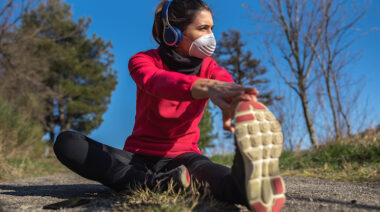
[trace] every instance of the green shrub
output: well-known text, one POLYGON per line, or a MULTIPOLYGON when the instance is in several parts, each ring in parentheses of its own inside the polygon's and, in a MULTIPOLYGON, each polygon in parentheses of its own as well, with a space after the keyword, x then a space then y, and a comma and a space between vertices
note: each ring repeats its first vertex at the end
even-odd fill
POLYGON ((227 154, 223 155, 212 155, 214 156, 210 157, 211 161, 213 161, 215 163, 221 164, 226 166, 231 167, 233 163, 233 161, 234 155, 232 154, 227 154))
POLYGON ((1 98, 0 99, 0 154, 4 155, 6 153, 13 153, 19 150, 24 151, 19 154, 24 154, 37 147, 35 146, 40 145, 43 132, 41 125, 29 115, 18 111, 15 109, 8 103, 1 98))

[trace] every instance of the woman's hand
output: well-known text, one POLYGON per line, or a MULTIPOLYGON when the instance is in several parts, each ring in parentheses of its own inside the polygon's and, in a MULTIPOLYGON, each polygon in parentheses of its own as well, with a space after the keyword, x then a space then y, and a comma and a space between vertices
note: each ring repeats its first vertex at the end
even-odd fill
POLYGON ((195 82, 191 91, 193 98, 198 99, 205 98, 209 97, 212 102, 216 105, 222 110, 223 118, 223 128, 232 132, 234 132, 234 129, 231 124, 234 109, 237 103, 240 101, 256 100, 256 96, 259 92, 254 88, 244 87, 240 85, 233 83, 220 81, 216 80, 206 79, 200 79, 195 82))
POLYGON ((257 101, 256 95, 259 93, 258 92, 256 89, 257 93, 257 94, 255 95, 251 94, 244 94, 245 97, 242 99, 238 97, 237 97, 234 99, 232 101, 230 105, 230 109, 226 110, 222 110, 223 128, 225 130, 227 130, 233 133, 235 132, 235 128, 232 126, 231 122, 233 118, 234 114, 234 110, 239 101, 245 100, 246 101, 257 101))

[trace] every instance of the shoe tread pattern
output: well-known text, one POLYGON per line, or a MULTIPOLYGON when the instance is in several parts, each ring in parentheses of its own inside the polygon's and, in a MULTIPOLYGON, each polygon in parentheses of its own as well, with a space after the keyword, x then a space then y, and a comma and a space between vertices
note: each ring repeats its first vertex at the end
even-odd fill
POLYGON ((274 115, 261 103, 252 101, 239 102, 235 110, 235 136, 239 150, 243 156, 245 171, 245 180, 247 200, 252 210, 259 212, 263 211, 274 212, 280 211, 284 204, 285 200, 285 185, 283 180, 280 175, 279 166, 279 158, 282 152, 283 138, 281 127, 274 115))

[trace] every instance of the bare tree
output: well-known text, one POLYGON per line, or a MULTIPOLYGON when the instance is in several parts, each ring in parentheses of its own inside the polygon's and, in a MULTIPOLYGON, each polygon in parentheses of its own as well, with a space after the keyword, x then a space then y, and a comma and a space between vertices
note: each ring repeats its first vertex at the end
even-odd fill
POLYGON ((300 0, 264 0, 260 0, 263 10, 263 17, 270 26, 273 31, 270 32, 270 37, 265 37, 270 39, 264 41, 266 45, 270 58, 269 60, 286 85, 296 92, 301 102, 303 113, 305 120, 308 133, 313 147, 318 147, 319 143, 316 137, 314 122, 310 110, 310 98, 308 91, 311 85, 318 77, 313 71, 315 58, 315 53, 306 41, 307 37, 309 42, 317 45, 321 32, 321 17, 319 17, 320 11, 317 0, 310 1, 300 0), (283 67, 278 59, 279 57, 284 59, 286 69, 283 67))
POLYGON ((44 96, 48 95, 49 90, 43 83, 42 75, 48 70, 45 59, 46 55, 38 55, 31 51, 32 46, 31 42, 35 39, 33 35, 37 33, 39 29, 35 31, 26 33, 21 33, 18 29, 18 25, 24 16, 34 5, 41 1, 35 0, 21 1, 10 0, 0 3, 0 91, 2 96, 17 109, 31 115, 38 120, 42 121, 43 119, 40 103, 44 96))
POLYGON ((300 111, 299 98, 295 95, 288 89, 284 89, 278 88, 277 93, 281 94, 282 98, 278 103, 271 106, 273 110, 281 125, 284 139, 284 148, 290 151, 299 151, 301 145, 307 134, 305 130, 305 126, 299 124, 302 118, 302 117, 297 115, 300 111))
MULTIPOLYGON (((347 114, 343 109, 342 102, 341 91, 338 84, 343 80, 342 72, 347 65, 354 61, 356 55, 347 50, 362 34, 355 35, 354 30, 352 30, 353 26, 364 16, 366 9, 354 4, 351 2, 332 0, 322 0, 319 4, 322 19, 321 32, 319 35, 319 42, 314 42, 306 37, 307 42, 313 50, 322 73, 333 119, 335 135, 335 140, 341 139, 343 135, 342 129, 339 122, 339 115, 342 117, 346 126, 346 135, 350 135, 351 131, 351 124, 347 114)), ((352 94, 352 101, 355 101, 356 97, 352 94)))
POLYGON ((16 26, 27 11, 28 11, 34 6, 36 2, 39 2, 39 0, 25 0, 19 1, 11 0, 7 0, 5 1, 1 1, 0 4, 0 56, 3 57, 7 55, 2 51, 4 47, 4 43, 5 45, 10 41, 16 26))
MULTIPOLYGON (((270 28, 265 28, 267 34, 265 42, 270 62, 288 87, 295 91, 301 101, 306 124, 311 142, 314 147, 318 146, 317 136, 315 130, 315 121, 310 110, 310 100, 316 100, 316 106, 323 110, 325 121, 332 121, 331 125, 327 122, 326 127, 332 126, 334 141, 351 134, 352 128, 350 120, 350 109, 348 105, 358 101, 358 94, 343 98, 345 84, 351 83, 351 79, 345 72, 347 66, 357 59, 357 55, 348 50, 356 40, 365 33, 359 34, 353 27, 364 15, 367 9, 362 7, 363 3, 357 4, 353 1, 333 0, 260 0, 263 10, 262 17, 270 28), (322 84, 314 86, 315 92, 309 92, 314 88, 310 87, 317 81, 322 84), (329 106, 324 108, 325 101, 329 106), (330 110, 331 116, 325 112, 330 110)), ((328 133, 327 138, 329 138, 329 129, 325 129, 328 133)), ((352 93, 358 93, 349 88, 352 93)))

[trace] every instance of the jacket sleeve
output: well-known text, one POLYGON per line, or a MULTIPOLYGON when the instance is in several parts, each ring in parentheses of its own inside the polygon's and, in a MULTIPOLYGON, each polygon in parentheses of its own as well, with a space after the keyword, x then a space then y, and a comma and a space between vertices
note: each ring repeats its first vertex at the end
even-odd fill
POLYGON ((231 73, 230 75, 227 70, 226 70, 221 67, 219 67, 215 61, 215 60, 211 59, 213 60, 211 61, 209 67, 211 74, 210 78, 213 79, 221 81, 230 82, 234 83, 231 73))
POLYGON ((191 94, 191 90, 194 83, 199 77, 191 75, 187 75, 176 72, 167 71, 163 69, 158 68, 155 64, 153 56, 143 52, 135 55, 129 60, 129 65, 128 65, 131 77, 139 88, 152 95, 161 98, 178 101, 188 101, 193 100, 191 94))

